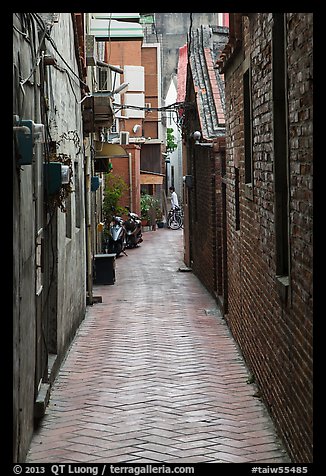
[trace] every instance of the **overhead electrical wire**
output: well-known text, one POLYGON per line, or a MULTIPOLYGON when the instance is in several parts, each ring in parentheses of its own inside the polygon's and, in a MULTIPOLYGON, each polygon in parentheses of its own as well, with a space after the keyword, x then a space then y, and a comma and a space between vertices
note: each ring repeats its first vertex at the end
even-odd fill
POLYGON ((47 31, 46 32, 46 27, 43 20, 38 14, 34 13, 30 14, 33 16, 40 26, 41 25, 45 34, 46 39, 50 42, 52 46, 71 73, 78 79, 79 83, 88 88, 88 85, 80 79, 80 77, 73 70, 70 66, 66 61, 59 51, 54 41, 47 31))
POLYGON ((117 110, 130 109, 141 110, 150 112, 154 111, 158 111, 162 112, 167 111, 177 111, 179 108, 183 108, 189 106, 189 107, 193 107, 192 103, 181 102, 177 102, 167 106, 156 107, 140 106, 124 104, 121 104, 113 102, 113 107, 117 107, 119 109, 117 110))
POLYGON ((182 125, 184 122, 185 114, 185 110, 194 109, 194 103, 188 102, 177 102, 166 106, 159 107, 155 107, 139 106, 125 104, 113 103, 113 108, 115 108, 116 106, 115 113, 123 109, 131 109, 143 111, 148 112, 171 112, 175 114, 175 118, 173 118, 174 122, 181 131, 182 129, 182 125), (183 112, 180 115, 180 109, 183 112))

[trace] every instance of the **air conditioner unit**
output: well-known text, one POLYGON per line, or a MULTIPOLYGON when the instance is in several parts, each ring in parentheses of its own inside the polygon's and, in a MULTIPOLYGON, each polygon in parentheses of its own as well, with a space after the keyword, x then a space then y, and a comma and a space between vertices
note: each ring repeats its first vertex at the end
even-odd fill
POLYGON ((128 145, 129 143, 129 132, 125 131, 121 131, 120 134, 120 145, 128 145))

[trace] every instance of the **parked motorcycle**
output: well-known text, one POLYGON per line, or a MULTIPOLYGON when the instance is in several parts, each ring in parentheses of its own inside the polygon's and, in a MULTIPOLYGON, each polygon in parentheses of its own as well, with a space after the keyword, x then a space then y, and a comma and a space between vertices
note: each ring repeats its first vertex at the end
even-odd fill
POLYGON ((126 231, 123 219, 119 216, 113 216, 111 222, 109 226, 109 236, 104 241, 104 249, 105 253, 115 253, 117 258, 121 253, 125 254, 126 242, 126 231))
POLYGON ((126 248, 133 248, 143 241, 142 236, 141 220, 137 214, 130 211, 131 210, 127 206, 128 213, 128 219, 124 222, 124 226, 126 231, 126 248))

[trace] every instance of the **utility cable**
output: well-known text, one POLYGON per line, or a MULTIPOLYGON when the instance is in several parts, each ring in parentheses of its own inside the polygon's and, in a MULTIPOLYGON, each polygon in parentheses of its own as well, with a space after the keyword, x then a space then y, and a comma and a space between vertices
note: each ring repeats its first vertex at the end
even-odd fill
POLYGON ((57 46, 52 38, 46 30, 46 27, 43 20, 38 14, 34 13, 31 14, 33 17, 38 22, 39 26, 41 21, 41 25, 44 30, 46 39, 50 42, 56 52, 72 74, 78 79, 79 83, 88 88, 88 85, 82 81, 78 75, 73 70, 61 54, 58 49, 57 46))
POLYGON ((183 107, 191 106, 192 108, 193 104, 192 103, 178 102, 172 104, 167 106, 156 107, 152 107, 131 105, 121 104, 113 102, 113 106, 116 106, 117 108, 124 109, 131 109, 147 111, 149 112, 154 111, 176 111, 180 108, 185 108, 183 107))

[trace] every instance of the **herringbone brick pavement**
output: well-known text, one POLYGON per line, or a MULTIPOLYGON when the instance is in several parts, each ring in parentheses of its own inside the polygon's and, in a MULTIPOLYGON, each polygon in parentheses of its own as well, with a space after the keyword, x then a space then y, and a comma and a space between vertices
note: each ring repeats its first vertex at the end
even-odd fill
POLYGON ((262 402, 254 396, 257 388, 248 382, 249 374, 236 344, 219 312, 215 301, 191 272, 182 272, 183 256, 182 230, 161 229, 144 233, 144 241, 139 248, 130 250, 116 260, 116 281, 114 285, 94 286, 94 295, 101 295, 103 301, 90 307, 54 383, 47 412, 33 438, 27 458, 27 463, 84 463, 143 463, 240 462, 282 463, 290 461, 278 439, 274 427, 262 402))

